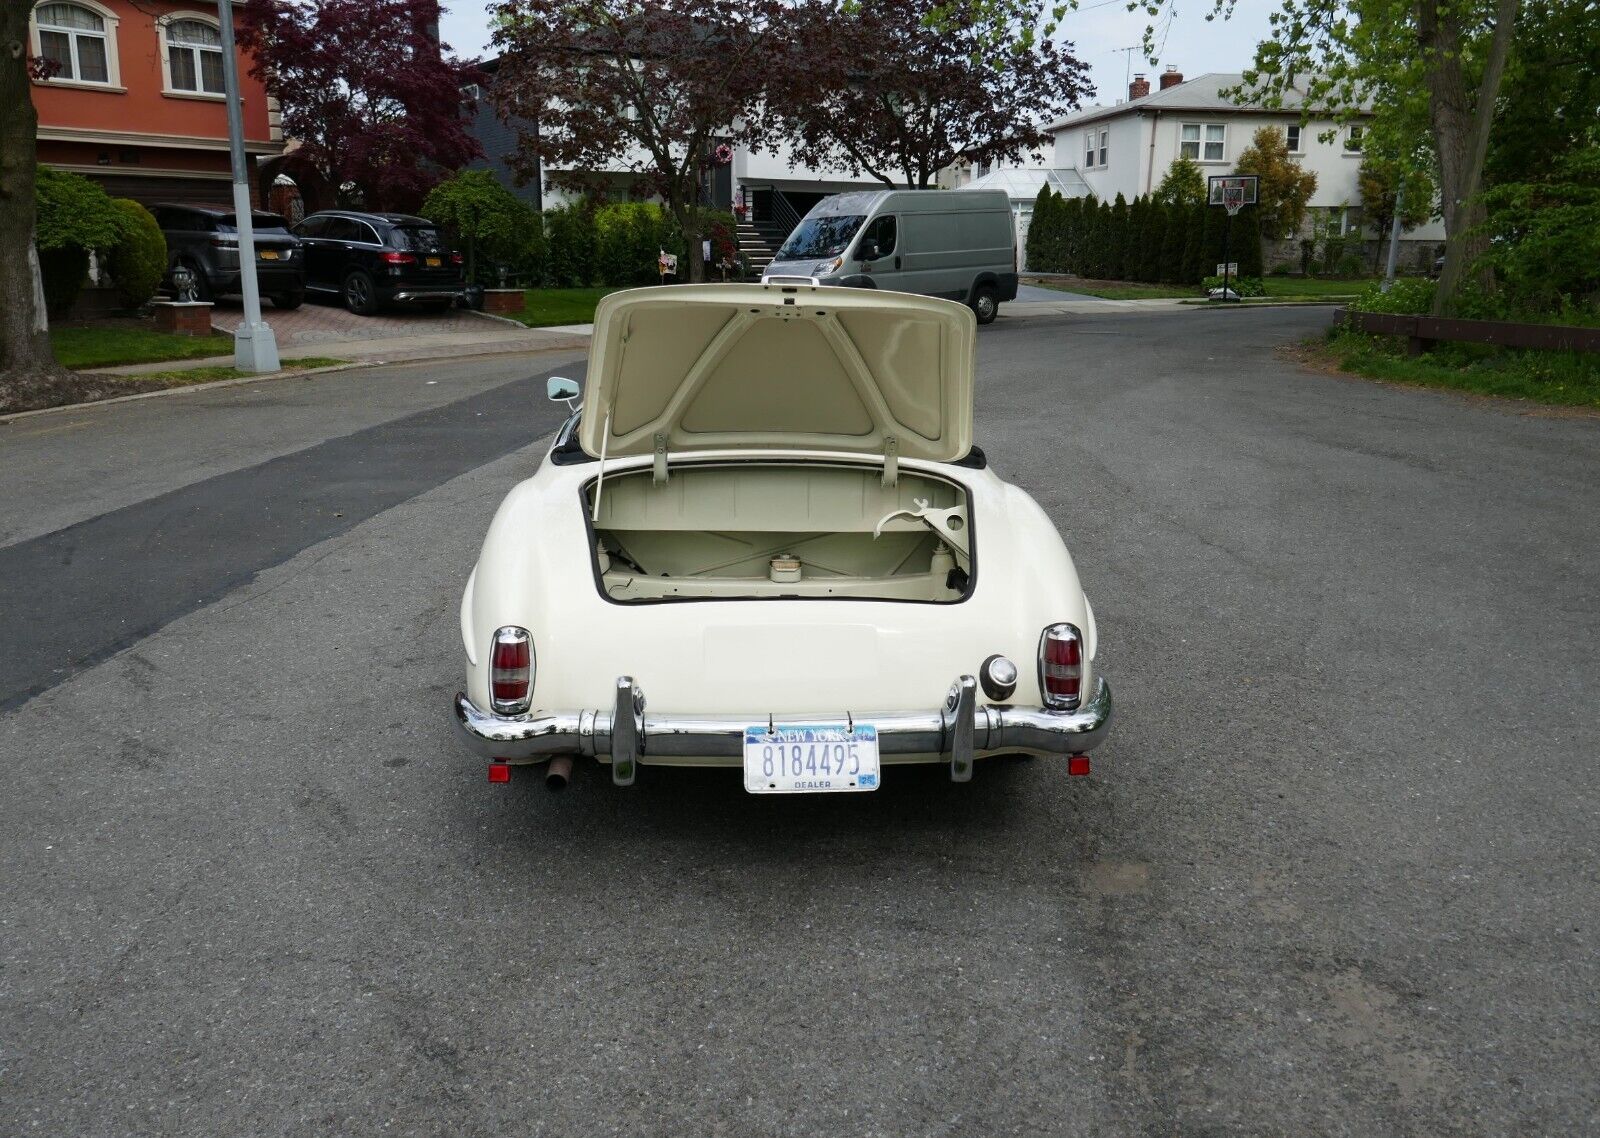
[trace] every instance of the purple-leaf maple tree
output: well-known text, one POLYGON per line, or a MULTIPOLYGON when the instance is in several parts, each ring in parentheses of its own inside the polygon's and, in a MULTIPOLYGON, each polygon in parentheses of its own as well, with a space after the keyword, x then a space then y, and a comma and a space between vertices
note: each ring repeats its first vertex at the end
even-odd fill
POLYGON ((757 142, 765 135, 760 95, 775 60, 775 17, 783 10, 772 0, 729 4, 719 0, 501 0, 491 11, 498 28, 493 42, 501 52, 492 96, 507 121, 535 124, 520 128, 518 153, 513 160, 524 175, 534 175, 540 157, 556 179, 580 185, 583 171, 624 170, 634 174, 632 192, 659 196, 687 239, 690 280, 704 280, 701 239, 707 229, 702 186, 720 145, 757 142))
POLYGON ((794 158, 813 166, 842 167, 874 178, 891 187, 928 188, 939 171, 959 159, 971 162, 1017 160, 1052 143, 1047 127, 1093 93, 1085 65, 1071 54, 1071 44, 1010 26, 1028 17, 1029 5, 952 5, 946 0, 810 0, 791 9, 788 36, 805 46, 804 56, 777 73, 768 104, 782 129, 795 139, 794 158))
POLYGON ((414 209, 439 179, 482 153, 468 129, 462 87, 482 79, 474 63, 455 60, 438 38, 439 0, 311 0, 305 3, 284 3, 280 0, 247 0, 240 32, 241 41, 255 53, 254 70, 281 102, 284 135, 299 142, 283 161, 311 208, 357 203, 376 209, 414 209))

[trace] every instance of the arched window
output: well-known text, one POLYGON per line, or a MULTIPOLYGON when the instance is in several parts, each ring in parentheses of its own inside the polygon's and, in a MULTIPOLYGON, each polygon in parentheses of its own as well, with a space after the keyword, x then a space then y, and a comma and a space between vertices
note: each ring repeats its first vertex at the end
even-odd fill
POLYGON ((114 31, 101 14, 87 7, 71 3, 52 2, 39 5, 34 13, 38 37, 39 55, 55 64, 54 78, 83 83, 112 85, 115 80, 114 31))
POLYGON ((221 38, 218 27, 208 22, 193 17, 168 20, 165 27, 164 41, 169 91, 222 95, 224 91, 221 38))

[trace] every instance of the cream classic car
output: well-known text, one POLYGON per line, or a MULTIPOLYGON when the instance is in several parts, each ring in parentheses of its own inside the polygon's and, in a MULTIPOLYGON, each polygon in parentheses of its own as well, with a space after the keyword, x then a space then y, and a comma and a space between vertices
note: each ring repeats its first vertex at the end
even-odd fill
MULTIPOLYGON (((492 522, 460 605, 468 687, 453 702, 459 733, 501 783, 520 765, 546 763, 547 783, 564 786, 578 758, 607 763, 614 783, 631 785, 642 766, 738 767, 751 793, 873 791, 894 763, 944 763, 955 781, 970 780, 977 759, 1009 753, 1065 757, 1069 774, 1089 774, 1089 752, 1106 737, 1112 697, 1096 666, 1096 620, 1057 530, 1030 496, 995 476, 972 439, 976 324, 970 309, 951 301, 879 291, 778 284, 656 287, 611 294, 599 302, 582 406, 563 426, 538 472, 509 492, 492 522)), ((550 397, 577 402, 578 384, 551 378, 550 397)))

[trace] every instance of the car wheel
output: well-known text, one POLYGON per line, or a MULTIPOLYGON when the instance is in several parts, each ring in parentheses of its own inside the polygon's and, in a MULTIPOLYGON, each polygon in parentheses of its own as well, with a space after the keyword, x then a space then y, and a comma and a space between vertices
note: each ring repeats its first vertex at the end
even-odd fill
POLYGON ((299 292, 279 294, 273 296, 272 301, 275 308, 283 310, 293 310, 298 308, 304 303, 304 294, 299 292))
POLYGON ((194 276, 194 293, 196 301, 205 302, 211 302, 215 299, 212 288, 203 268, 192 262, 183 262, 194 276))
POLYGON ((971 305, 979 324, 988 324, 993 322, 997 315, 998 309, 998 302, 997 293, 993 286, 985 284, 979 287, 974 294, 971 305))
POLYGON ((346 277, 343 288, 343 297, 347 308, 354 314, 369 316, 376 314, 378 307, 376 292, 372 279, 365 272, 357 271, 351 273, 346 277))

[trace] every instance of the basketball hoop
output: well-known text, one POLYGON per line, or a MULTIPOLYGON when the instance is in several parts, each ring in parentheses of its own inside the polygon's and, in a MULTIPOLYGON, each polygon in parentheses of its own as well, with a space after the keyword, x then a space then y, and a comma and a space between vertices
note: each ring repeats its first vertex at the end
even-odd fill
POLYGON ((1244 206, 1256 203, 1259 177, 1255 175, 1216 175, 1208 178, 1208 204, 1214 206, 1220 205, 1225 209, 1229 220, 1224 228, 1222 245, 1223 263, 1220 267, 1222 283, 1219 300, 1241 299, 1231 292, 1229 287, 1233 267, 1228 257, 1228 252, 1232 218, 1237 215, 1244 206))
POLYGON ((1208 178, 1208 201, 1209 205, 1225 207, 1230 217, 1236 215, 1243 206, 1257 203, 1258 175, 1216 175, 1208 178))

